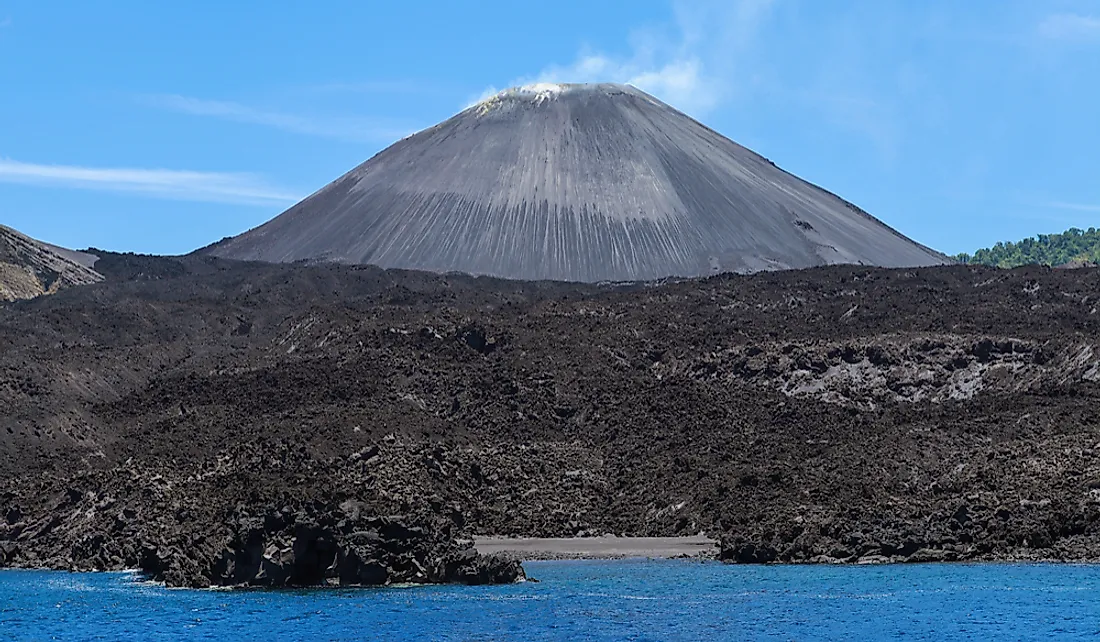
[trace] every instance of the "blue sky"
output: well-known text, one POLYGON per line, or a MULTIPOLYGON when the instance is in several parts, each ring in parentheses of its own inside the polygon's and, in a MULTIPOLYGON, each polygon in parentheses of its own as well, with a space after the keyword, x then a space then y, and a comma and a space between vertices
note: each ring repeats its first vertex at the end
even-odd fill
POLYGON ((0 221, 36 237, 66 246, 160 253, 183 253, 261 223, 408 133, 433 125, 493 90, 532 81, 614 81, 634 83, 789 170, 851 200, 918 241, 951 253, 1040 233, 1100 224, 1100 0, 657 0, 521 2, 252 1, 167 3, 0 0, 0 221))

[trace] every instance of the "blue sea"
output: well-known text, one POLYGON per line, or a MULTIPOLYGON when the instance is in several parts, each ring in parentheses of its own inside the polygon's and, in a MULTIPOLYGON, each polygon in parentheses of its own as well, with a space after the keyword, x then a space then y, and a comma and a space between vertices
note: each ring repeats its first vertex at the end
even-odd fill
POLYGON ((691 561, 528 562, 527 572, 541 582, 497 587, 401 587, 359 590, 272 591, 202 591, 163 589, 130 574, 77 574, 29 571, 0 571, 0 640, 525 640, 842 640, 853 642, 868 640, 1100 640, 1100 565, 919 565, 854 567, 734 566, 691 561))

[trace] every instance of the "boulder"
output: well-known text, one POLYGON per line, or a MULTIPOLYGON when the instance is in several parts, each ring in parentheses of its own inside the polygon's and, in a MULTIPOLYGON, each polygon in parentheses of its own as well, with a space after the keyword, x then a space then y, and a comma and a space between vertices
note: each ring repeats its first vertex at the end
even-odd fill
POLYGON ((728 536, 720 539, 719 550, 719 559, 725 563, 748 564, 764 564, 777 561, 779 554, 775 547, 768 543, 764 543, 761 538, 751 538, 747 539, 741 536, 728 536))

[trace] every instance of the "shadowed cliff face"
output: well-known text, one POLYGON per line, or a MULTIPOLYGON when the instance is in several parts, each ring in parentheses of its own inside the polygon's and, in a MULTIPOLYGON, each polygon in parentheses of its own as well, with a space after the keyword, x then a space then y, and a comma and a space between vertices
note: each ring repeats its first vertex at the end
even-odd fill
POLYGON ((457 271, 511 278, 577 281, 634 280, 844 264, 907 267, 946 264, 947 258, 911 241, 849 203, 774 166, 770 161, 731 141, 639 90, 624 85, 540 85, 506 91, 387 149, 270 222, 204 250, 220 257, 277 262, 324 260, 436 271, 457 271))
POLYGON ((103 277, 90 268, 96 257, 55 247, 32 239, 0 224, 0 302, 31 298, 44 294, 54 293, 62 288, 93 283, 101 281, 103 277))

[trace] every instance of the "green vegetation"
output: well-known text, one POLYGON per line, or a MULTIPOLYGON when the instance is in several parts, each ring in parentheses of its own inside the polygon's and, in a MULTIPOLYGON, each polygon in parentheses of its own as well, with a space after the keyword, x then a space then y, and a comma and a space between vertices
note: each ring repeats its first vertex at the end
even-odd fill
POLYGON ((994 247, 977 250, 973 255, 964 253, 953 257, 962 263, 986 265, 1004 268, 1009 268, 1032 264, 1059 266, 1075 260, 1083 261, 1100 262, 1100 229, 1091 227, 1087 230, 1072 228, 1061 234, 1041 235, 1014 243, 998 242, 994 247))

